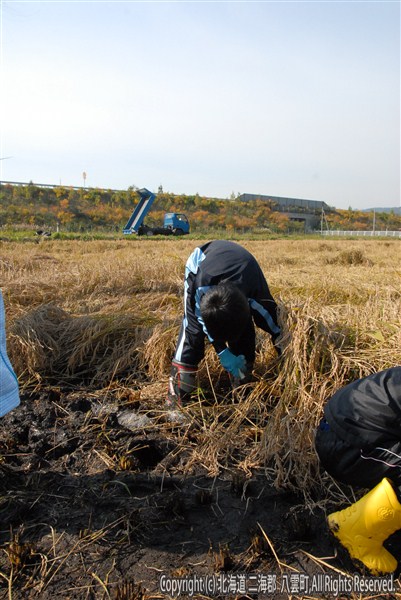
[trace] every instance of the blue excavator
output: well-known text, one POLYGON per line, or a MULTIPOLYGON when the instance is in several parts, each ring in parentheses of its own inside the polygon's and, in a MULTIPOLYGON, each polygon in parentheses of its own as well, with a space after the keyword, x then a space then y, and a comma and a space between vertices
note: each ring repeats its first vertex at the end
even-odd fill
POLYGON ((136 191, 139 195, 140 199, 123 230, 124 235, 136 234, 140 236, 145 235, 149 236, 156 235, 174 235, 178 236, 182 235, 189 234, 190 230, 190 226, 186 214, 169 212, 165 214, 163 226, 159 227, 150 227, 144 224, 144 220, 150 209, 157 195, 144 188, 136 191))

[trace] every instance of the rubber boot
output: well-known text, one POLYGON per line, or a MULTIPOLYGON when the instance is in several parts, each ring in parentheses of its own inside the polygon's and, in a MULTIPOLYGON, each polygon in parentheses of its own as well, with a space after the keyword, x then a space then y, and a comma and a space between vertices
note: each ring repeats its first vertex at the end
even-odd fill
POLYGON ((166 403, 167 412, 166 416, 169 421, 185 424, 189 421, 188 416, 182 411, 182 407, 186 405, 191 400, 191 396, 196 389, 196 378, 197 366, 189 365, 173 360, 170 373, 166 403))
POLYGON ((172 362, 169 380, 167 400, 166 402, 168 407, 173 409, 180 408, 191 400, 191 395, 197 390, 196 379, 197 367, 174 360, 172 362))
POLYGON ((329 528, 347 550, 352 558, 362 562, 368 569, 374 575, 394 572, 397 567, 397 561, 392 554, 383 547, 383 542, 393 533, 401 528, 401 506, 389 480, 385 477, 377 486, 355 503, 341 511, 330 514, 327 519, 329 528))

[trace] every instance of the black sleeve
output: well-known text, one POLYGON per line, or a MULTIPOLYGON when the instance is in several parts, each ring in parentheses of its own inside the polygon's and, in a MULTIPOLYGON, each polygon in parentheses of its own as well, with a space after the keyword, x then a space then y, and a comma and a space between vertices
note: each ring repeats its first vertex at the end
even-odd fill
POLYGON ((266 280, 258 264, 256 273, 254 273, 253 280, 254 285, 252 287, 249 298, 251 311, 255 324, 262 329, 270 334, 274 340, 280 335, 281 331, 278 323, 277 306, 276 302, 271 294, 266 280))

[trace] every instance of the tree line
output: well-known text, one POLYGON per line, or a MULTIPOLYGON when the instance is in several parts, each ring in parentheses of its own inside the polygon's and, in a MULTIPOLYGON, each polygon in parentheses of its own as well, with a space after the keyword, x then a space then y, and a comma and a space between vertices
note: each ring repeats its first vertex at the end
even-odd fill
MULTIPOLYGON (((123 191, 119 191, 95 188, 73 188, 65 186, 43 187, 31 183, 26 185, 1 184, 0 189, 0 227, 9 228, 26 226, 31 228, 68 231, 106 230, 111 231, 120 231, 126 223, 139 199, 135 185, 123 191)), ((285 214, 279 211, 272 201, 256 200, 245 202, 240 200, 238 195, 231 194, 230 199, 220 199, 194 195, 179 195, 167 192, 159 188, 154 204, 146 219, 146 223, 151 226, 162 225, 165 212, 182 212, 186 214, 190 222, 192 232, 204 233, 213 229, 243 232, 261 230, 277 233, 303 233, 305 223, 293 221, 285 214)), ((360 230, 372 229, 372 213, 350 209, 346 210, 338 209, 324 215, 324 226, 333 229, 360 230)), ((401 230, 401 216, 393 213, 376 212, 374 216, 376 230, 401 230)), ((319 215, 316 213, 316 222, 319 223, 319 215)))

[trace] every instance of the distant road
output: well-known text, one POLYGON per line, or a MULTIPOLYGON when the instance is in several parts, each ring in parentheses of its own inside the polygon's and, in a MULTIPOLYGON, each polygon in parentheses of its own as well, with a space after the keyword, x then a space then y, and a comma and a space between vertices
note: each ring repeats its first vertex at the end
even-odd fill
POLYGON ((0 185, 26 186, 32 185, 36 187, 49 188, 57 188, 61 187, 64 188, 77 190, 96 189, 103 189, 108 191, 115 192, 128 191, 126 190, 119 190, 108 188, 92 188, 89 186, 74 186, 59 184, 45 184, 33 182, 26 182, 4 181, 0 181, 0 185))

